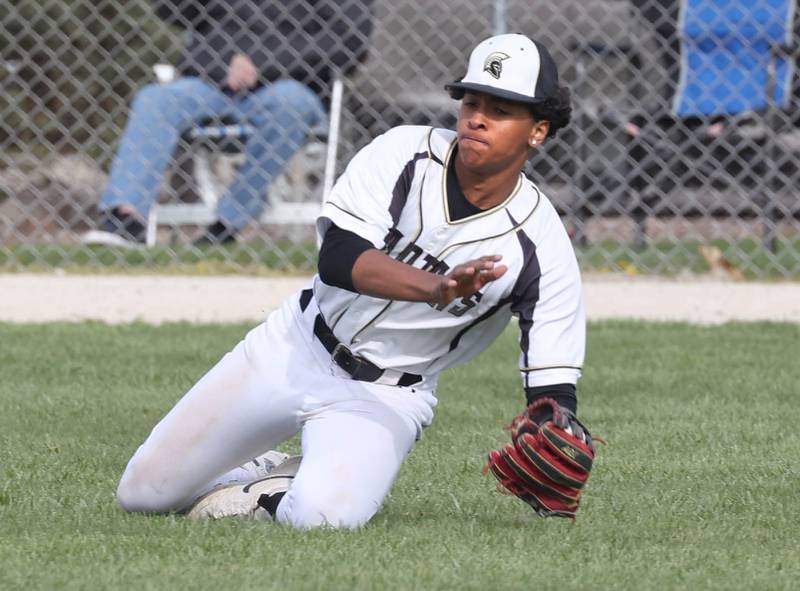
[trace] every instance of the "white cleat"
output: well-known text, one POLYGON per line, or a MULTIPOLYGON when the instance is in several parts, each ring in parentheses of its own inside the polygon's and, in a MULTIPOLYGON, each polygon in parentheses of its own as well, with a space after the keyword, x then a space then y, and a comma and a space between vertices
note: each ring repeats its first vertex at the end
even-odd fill
MULTIPOLYGON (((302 456, 292 456, 273 467, 266 476, 244 483, 231 484, 214 490, 199 499, 187 512, 187 517, 194 520, 233 517, 263 521, 272 521, 279 502, 288 490, 299 467, 302 456)), ((261 456, 255 460, 261 461, 265 456, 261 456)))
POLYGON ((280 465, 290 458, 289 454, 273 450, 271 450, 245 463, 243 467, 255 474, 257 478, 262 478, 267 476, 273 472, 280 465))

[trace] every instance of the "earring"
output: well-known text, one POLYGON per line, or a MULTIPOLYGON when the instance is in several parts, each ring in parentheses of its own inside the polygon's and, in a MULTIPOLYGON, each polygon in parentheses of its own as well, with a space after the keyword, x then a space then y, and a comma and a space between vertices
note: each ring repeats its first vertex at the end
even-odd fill
POLYGON ((530 146, 535 146, 537 144, 537 140, 535 139, 531 139, 529 143, 530 143, 530 146))

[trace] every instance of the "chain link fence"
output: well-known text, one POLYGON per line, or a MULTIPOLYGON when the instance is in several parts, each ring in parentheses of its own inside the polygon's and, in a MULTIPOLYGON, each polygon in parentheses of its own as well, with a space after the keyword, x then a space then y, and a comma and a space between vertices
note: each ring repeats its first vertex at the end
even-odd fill
POLYGON ((463 73, 470 49, 482 38, 498 32, 521 32, 542 40, 551 50, 574 97, 573 125, 534 154, 526 170, 557 206, 573 238, 583 269, 666 274, 724 272, 737 277, 800 277, 799 127, 796 2, 781 0, 512 0, 435 2, 431 0, 309 0, 294 2, 158 0, 0 0, 0 269, 151 270, 258 272, 264 268, 307 272, 315 267, 316 249, 312 220, 327 186, 355 152, 376 135, 397 124, 454 125, 457 106, 442 87, 463 73))

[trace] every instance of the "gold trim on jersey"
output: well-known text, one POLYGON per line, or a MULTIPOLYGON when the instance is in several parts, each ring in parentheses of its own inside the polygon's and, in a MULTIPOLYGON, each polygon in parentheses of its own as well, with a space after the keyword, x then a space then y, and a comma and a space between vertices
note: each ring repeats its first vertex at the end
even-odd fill
POLYGON ((426 138, 428 158, 431 160, 434 158, 434 153, 432 143, 431 143, 433 132, 436 129, 433 127, 431 127, 426 138))
POLYGON ((352 299, 348 305, 342 307, 342 309, 336 317, 332 319, 328 319, 329 326, 333 329, 335 329, 340 320, 344 317, 345 313, 349 310, 362 295, 362 294, 354 292, 352 299))
POLYGON ((442 192, 441 192, 445 214, 445 221, 450 225, 456 225, 469 222, 475 219, 481 218, 492 214, 501 209, 505 208, 516 195, 522 186, 524 175, 520 173, 516 186, 503 202, 491 208, 470 216, 455 221, 451 219, 449 208, 447 188, 447 183, 448 171, 453 153, 457 144, 457 138, 454 138, 451 143, 446 154, 443 162, 442 179, 442 192))
POLYGON ((392 304, 396 300, 390 300, 375 316, 361 327, 361 328, 354 332, 350 340, 349 344, 353 345, 357 344, 357 338, 363 331, 374 323, 375 323, 378 318, 385 313, 385 312, 392 304))
MULTIPOLYGON (((537 209, 541 201, 542 195, 536 186, 532 184, 532 188, 536 191, 537 199, 536 203, 525 218, 513 225, 508 229, 497 234, 451 244, 435 255, 438 259, 443 260, 446 256, 446 254, 456 248, 479 242, 487 242, 501 237, 516 231, 527 222, 537 209)), ((466 219, 471 219, 477 216, 473 216, 466 219)))
POLYGON ((367 222, 364 219, 352 212, 343 208, 334 202, 329 200, 324 203, 328 204, 353 217, 362 222, 367 222))
POLYGON ((582 366, 571 365, 561 364, 554 364, 552 365, 535 366, 527 367, 521 367, 519 371, 526 372, 530 372, 551 369, 574 369, 581 370, 582 366))

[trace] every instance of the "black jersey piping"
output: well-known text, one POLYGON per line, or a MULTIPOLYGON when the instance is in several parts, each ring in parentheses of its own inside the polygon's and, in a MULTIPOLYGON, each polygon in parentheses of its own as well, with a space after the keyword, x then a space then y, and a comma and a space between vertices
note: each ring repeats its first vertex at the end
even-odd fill
POLYGON ((360 298, 362 294, 358 293, 354 293, 353 296, 354 296, 351 300, 346 306, 342 306, 342 311, 334 319, 330 319, 327 321, 332 330, 335 330, 336 327, 349 308, 360 298))
POLYGON ((455 337, 451 340, 448 352, 451 352, 458 347, 463 336, 470 330, 479 324, 492 316, 505 306, 510 303, 511 299, 509 296, 501 300, 491 308, 457 333, 455 337))
POLYGON ((417 153, 406 163, 395 184, 392 191, 392 197, 389 208, 389 212, 391 216, 394 228, 398 224, 402 211, 406 204, 413 179, 416 163, 419 159, 430 159, 430 151, 417 153))
POLYGON ((442 160, 434 153, 432 145, 432 137, 434 129, 435 128, 431 127, 428 133, 427 140, 428 152, 429 158, 438 164, 443 165, 442 160))
MULTIPOLYGON (((534 311, 540 296, 540 287, 541 269, 537 255, 536 246, 523 230, 518 230, 517 235, 523 254, 523 264, 516 281, 511 291, 512 297, 511 312, 517 315, 520 332, 520 346, 523 357, 521 366, 528 367, 529 363, 530 330, 532 329, 534 311)), ((509 213, 512 223, 514 222, 513 217, 509 213)))
MULTIPOLYGON (((424 188, 425 180, 427 176, 427 169, 421 178, 419 194, 420 193, 418 213, 418 229, 411 242, 416 242, 419 237, 422 233, 424 227, 422 207, 422 195, 424 188)), ((350 344, 353 344, 358 336, 367 328, 376 322, 379 317, 382 316, 395 301, 396 300, 390 300, 376 315, 362 326, 359 330, 355 331, 351 339, 350 344)))
MULTIPOLYGON (((396 227, 401 213, 407 201, 408 193, 414 174, 414 170, 417 160, 427 157, 430 158, 432 155, 430 144, 431 129, 428 134, 427 143, 428 147, 428 151, 414 154, 411 160, 405 164, 393 188, 389 209, 390 214, 393 222, 393 227, 396 227)), ((350 307, 362 294, 356 292, 355 296, 348 306, 344 307, 339 315, 334 319, 329 319, 330 327, 334 330, 350 307)), ((355 333, 351 339, 350 344, 352 344, 358 334, 377 319, 383 312, 387 308, 384 308, 371 320, 355 333)), ((363 222, 364 220, 358 216, 348 211, 343 209, 334 203, 330 204, 363 222)))
MULTIPOLYGON (((424 158, 428 159, 428 167, 431 160, 441 163, 433 154, 431 143, 433 128, 430 128, 427 134, 426 143, 428 147, 427 153, 417 153, 413 156, 411 161, 407 162, 394 186, 390 210, 393 222, 393 229, 397 225, 401 214, 408 200, 408 194, 411 188, 416 161, 424 158), (400 204, 396 212, 396 218, 392 208, 396 206, 396 202, 400 204), (400 188, 404 189, 403 193, 399 194, 400 188), (411 175, 407 176, 410 169, 411 175)), ((418 215, 418 229, 414 237, 411 241, 416 242, 422 232, 424 227, 422 205, 422 197, 428 172, 427 166, 420 180, 418 215)), ((359 335, 370 326, 376 322, 389 308, 395 301, 390 299, 385 306, 359 329, 354 332, 349 344, 354 344, 359 335)), ((344 316, 343 312, 339 319, 344 316)))
MULTIPOLYGON (((517 234, 523 254, 523 264, 520 272, 509 296, 500 300, 498 303, 459 332, 451 342, 449 351, 455 350, 465 333, 494 314, 505 305, 511 303, 512 313, 518 314, 521 333, 520 344, 524 357, 524 365, 528 366, 529 331, 533 323, 533 311, 539 297, 539 279, 541 274, 535 247, 533 243, 522 230, 518 230, 517 234), (525 295, 532 296, 529 302, 525 295), (529 304, 529 309, 525 306, 520 303, 529 304)), ((509 212, 508 213, 512 224, 517 224, 509 212)))

